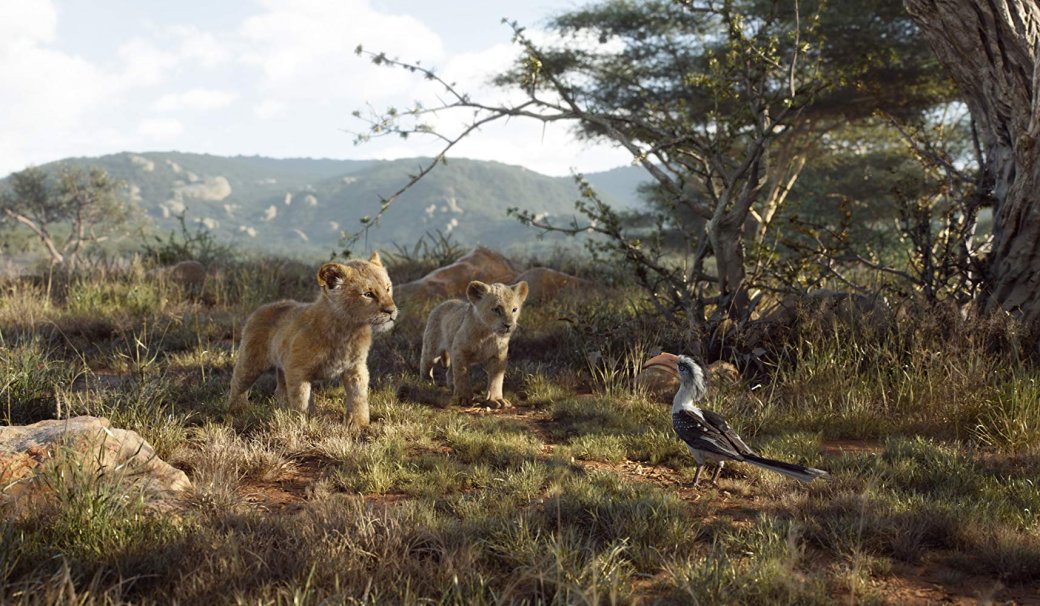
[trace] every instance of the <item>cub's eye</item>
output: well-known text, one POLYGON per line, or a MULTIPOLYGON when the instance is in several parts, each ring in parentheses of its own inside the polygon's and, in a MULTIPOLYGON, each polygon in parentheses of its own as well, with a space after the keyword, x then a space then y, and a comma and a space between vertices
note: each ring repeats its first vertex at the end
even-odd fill
POLYGON ((366 298, 373 299, 375 299, 375 294, 371 291, 367 291, 362 295, 366 298))
POLYGON ((516 313, 518 310, 518 308, 514 307, 512 310, 513 313, 516 313))
POLYGON ((501 315, 503 312, 503 308, 499 306, 493 309, 493 311, 497 314, 501 315))

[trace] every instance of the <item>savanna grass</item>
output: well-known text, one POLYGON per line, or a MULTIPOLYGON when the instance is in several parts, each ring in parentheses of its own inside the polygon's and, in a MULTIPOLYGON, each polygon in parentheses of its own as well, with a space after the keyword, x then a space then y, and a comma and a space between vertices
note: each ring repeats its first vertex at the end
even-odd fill
MULTIPOLYGON (((786 339, 766 344, 770 372, 730 391, 713 390, 705 406, 728 415, 739 432, 762 454, 830 469, 834 479, 805 486, 746 465, 728 465, 720 490, 691 491, 668 480, 634 479, 620 471, 629 460, 670 470, 664 477, 688 477, 693 461, 671 430, 668 406, 633 388, 631 379, 642 358, 659 349, 683 353, 696 350, 685 327, 666 324, 622 280, 596 301, 574 296, 527 304, 512 345, 506 390, 517 410, 483 415, 448 405, 449 388, 416 377, 424 316, 437 301, 405 302, 395 331, 378 337, 371 352, 373 426, 358 430, 343 423, 342 387, 335 383, 315 387, 316 416, 302 417, 276 404, 270 376, 254 387, 249 410, 231 416, 224 406, 236 340, 244 317, 258 305, 281 298, 312 299, 316 291, 312 266, 290 261, 244 260, 214 265, 198 298, 133 267, 52 279, 25 279, 0 286, 0 402, 8 423, 79 414, 101 415, 148 438, 162 457, 187 471, 195 487, 170 511, 158 513, 108 479, 70 475, 55 504, 0 523, 0 601, 7 603, 446 603, 634 603, 813 604, 851 595, 861 603, 880 599, 893 562, 918 562, 940 557, 953 569, 1026 586, 1037 577, 1040 455, 1038 373, 1018 347, 1015 326, 998 320, 964 321, 959 315, 906 311, 897 325, 864 329, 805 314, 786 339), (821 454, 835 438, 867 445, 838 457, 821 454), (264 500, 264 491, 278 492, 289 505, 264 500)), ((594 279, 593 269, 573 266, 571 271, 594 279)))

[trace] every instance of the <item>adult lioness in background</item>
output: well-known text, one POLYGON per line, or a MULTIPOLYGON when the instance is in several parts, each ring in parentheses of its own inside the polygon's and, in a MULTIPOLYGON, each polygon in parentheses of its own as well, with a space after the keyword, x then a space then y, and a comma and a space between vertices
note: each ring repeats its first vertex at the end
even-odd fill
POLYGON ((433 365, 439 359, 452 370, 455 400, 462 405, 469 405, 472 394, 469 375, 469 365, 485 363, 489 380, 486 402, 494 408, 510 407, 511 403, 503 397, 503 383, 506 366, 509 340, 516 327, 521 308, 528 295, 528 284, 522 281, 512 287, 497 283, 491 285, 478 281, 471 281, 466 292, 468 301, 451 300, 441 303, 430 312, 424 333, 420 365, 421 376, 433 378, 433 365))
POLYGON ((393 301, 391 282, 378 254, 374 253, 368 261, 356 260, 345 263, 326 263, 318 270, 317 279, 322 291, 312 304, 286 300, 261 306, 245 322, 231 385, 229 404, 233 412, 246 406, 248 389, 262 373, 273 368, 277 375, 276 397, 296 410, 313 413, 313 405, 310 400, 311 382, 341 376, 346 393, 346 411, 349 422, 363 426, 369 423, 367 356, 371 345, 373 329, 381 331, 390 329, 399 312, 393 301))

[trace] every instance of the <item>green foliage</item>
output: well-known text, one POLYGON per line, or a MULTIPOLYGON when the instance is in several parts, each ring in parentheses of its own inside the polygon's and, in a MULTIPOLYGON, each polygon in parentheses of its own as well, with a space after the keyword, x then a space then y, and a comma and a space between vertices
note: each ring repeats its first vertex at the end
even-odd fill
POLYGON ((727 533, 716 539, 707 555, 699 558, 690 558, 668 566, 667 572, 674 586, 675 598, 699 604, 825 604, 832 603, 824 585, 818 581, 802 579, 797 573, 804 549, 797 525, 762 513, 751 528, 727 533))
POLYGON ((67 309, 74 314, 112 317, 127 314, 143 316, 159 311, 166 301, 166 290, 159 282, 142 282, 130 283, 118 280, 104 281, 81 279, 74 279, 68 288, 67 299, 67 309))
POLYGON ((65 264, 73 268, 85 246, 104 240, 118 232, 137 209, 124 198, 123 184, 111 178, 104 169, 94 166, 87 170, 73 165, 61 165, 53 176, 40 168, 29 168, 9 176, 0 194, 0 225, 30 230, 44 247, 53 264, 65 264))
POLYGON ((35 338, 27 341, 7 342, 0 341, 0 422, 7 424, 26 424, 53 417, 57 412, 55 398, 58 389, 69 386, 75 377, 77 367, 56 361, 41 339, 35 338))
POLYGON ((976 431, 976 435, 981 443, 1007 451, 1029 451, 1035 448, 1040 431, 1040 383, 1032 374, 1020 371, 1013 372, 1006 382, 1002 382, 985 404, 980 416, 976 431))
POLYGON ((208 266, 219 260, 228 261, 235 257, 236 247, 221 240, 201 222, 196 224, 194 231, 189 229, 186 222, 186 209, 176 216, 178 229, 169 232, 165 239, 157 235, 150 236, 152 243, 145 243, 142 247, 142 255, 152 264, 158 266, 169 266, 183 261, 194 260, 208 266))
POLYGON ((625 263, 662 314, 681 312, 696 330, 709 314, 709 334, 724 310, 736 321, 747 320, 748 298, 741 293, 745 280, 752 287, 803 292, 837 282, 848 289, 850 267, 870 267, 874 277, 901 278, 901 291, 922 292, 930 300, 970 294, 976 286, 968 275, 973 252, 958 246, 974 228, 976 210, 959 202, 975 184, 950 185, 972 177, 951 168, 969 139, 962 128, 947 129, 938 112, 956 99, 955 87, 943 74, 900 1, 878 0, 867 3, 804 3, 789 5, 754 1, 722 4, 601 2, 559 15, 549 25, 560 39, 537 47, 516 33, 527 55, 497 83, 531 90, 550 89, 572 102, 571 115, 585 136, 619 142, 653 173, 654 181, 642 189, 650 208, 642 213, 617 213, 580 180, 583 196, 577 208, 586 223, 540 220, 528 210, 515 213, 522 222, 548 232, 571 234, 591 232, 603 237, 586 241, 596 254, 625 263), (914 140, 909 133, 933 127, 947 141, 914 140), (600 46, 572 42, 598 39, 600 46))

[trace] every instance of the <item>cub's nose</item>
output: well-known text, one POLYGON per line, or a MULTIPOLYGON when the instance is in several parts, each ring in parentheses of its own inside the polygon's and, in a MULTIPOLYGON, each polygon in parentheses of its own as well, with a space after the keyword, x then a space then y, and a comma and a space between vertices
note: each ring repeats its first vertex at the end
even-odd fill
POLYGON ((398 309, 395 305, 390 307, 383 307, 381 311, 389 315, 391 319, 396 320, 398 313, 398 309))

